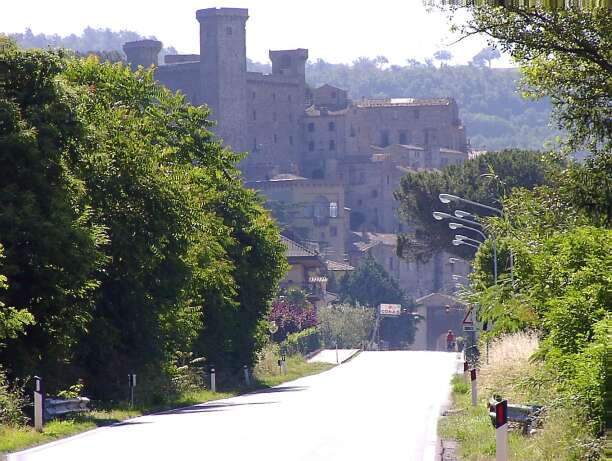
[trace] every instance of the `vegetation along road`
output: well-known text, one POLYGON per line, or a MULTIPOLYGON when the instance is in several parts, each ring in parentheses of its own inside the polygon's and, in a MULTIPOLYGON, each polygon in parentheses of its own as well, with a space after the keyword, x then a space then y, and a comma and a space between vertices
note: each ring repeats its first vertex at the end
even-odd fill
POLYGON ((264 391, 163 413, 136 418, 114 426, 98 429, 82 435, 8 456, 8 461, 60 461, 128 459, 165 460, 172 459, 185 461, 195 459, 224 460, 254 459, 279 460, 398 460, 434 460, 436 423, 440 409, 448 396, 450 376, 455 372, 457 363, 456 354, 394 351, 390 352, 364 352, 349 362, 324 373, 299 379, 264 391))

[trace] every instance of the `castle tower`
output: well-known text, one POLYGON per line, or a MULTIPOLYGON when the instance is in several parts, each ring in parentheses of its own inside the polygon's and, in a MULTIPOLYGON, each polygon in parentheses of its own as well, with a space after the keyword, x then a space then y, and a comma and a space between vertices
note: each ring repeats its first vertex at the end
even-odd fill
POLYGON ((308 58, 308 49, 296 49, 294 50, 286 50, 270 51, 269 56, 272 63, 272 74, 298 78, 300 81, 305 83, 305 65, 308 58))
POLYGON ((123 50, 126 54, 127 60, 131 65, 134 70, 140 65, 146 68, 152 65, 157 66, 158 64, 158 55, 162 48, 162 42, 155 40, 146 39, 137 41, 127 42, 123 45, 123 50))
POLYGON ((197 11, 196 17, 200 24, 200 74, 202 89, 202 101, 210 106, 213 112, 211 117, 217 121, 216 134, 237 152, 247 150, 246 135, 247 128, 246 85, 246 22, 248 18, 248 10, 235 8, 210 8, 197 11))

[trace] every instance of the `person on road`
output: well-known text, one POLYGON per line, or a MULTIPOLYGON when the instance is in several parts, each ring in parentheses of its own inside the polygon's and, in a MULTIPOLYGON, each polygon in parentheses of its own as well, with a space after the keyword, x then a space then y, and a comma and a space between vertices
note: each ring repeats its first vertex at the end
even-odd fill
POLYGON ((447 350, 450 351, 454 350, 455 340, 454 334, 452 330, 448 330, 447 339, 446 337, 447 345, 447 350))

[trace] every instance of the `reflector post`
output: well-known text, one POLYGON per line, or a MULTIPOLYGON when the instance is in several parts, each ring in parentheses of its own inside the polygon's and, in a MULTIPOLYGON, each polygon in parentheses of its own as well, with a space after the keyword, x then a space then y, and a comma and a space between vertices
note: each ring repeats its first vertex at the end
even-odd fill
POLYGON ((508 404, 506 399, 502 401, 497 403, 495 406, 496 421, 495 428, 499 428, 507 423, 507 406, 508 404))

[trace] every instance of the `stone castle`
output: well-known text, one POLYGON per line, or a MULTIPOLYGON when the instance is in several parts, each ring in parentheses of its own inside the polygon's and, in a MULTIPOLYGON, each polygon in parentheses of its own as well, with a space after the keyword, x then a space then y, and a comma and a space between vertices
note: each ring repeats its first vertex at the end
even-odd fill
POLYGON ((328 259, 356 263, 364 252, 372 254, 400 281, 410 294, 416 297, 435 291, 451 291, 450 272, 457 267, 446 267, 444 254, 439 254, 427 263, 409 262, 396 258, 393 244, 396 232, 410 232, 410 227, 399 220, 396 213, 398 204, 392 195, 406 171, 437 168, 462 162, 468 157, 468 143, 455 100, 448 98, 416 99, 411 98, 350 100, 346 90, 329 85, 313 88, 306 83, 307 49, 269 51, 273 73, 267 74, 247 71, 246 26, 249 10, 234 8, 210 8, 197 11, 196 17, 200 25, 200 55, 166 55, 163 65, 157 62, 163 44, 154 40, 130 41, 123 46, 128 60, 133 66, 156 66, 155 75, 157 80, 172 90, 180 90, 193 105, 207 104, 217 125, 214 132, 232 149, 249 153, 240 168, 248 185, 273 199, 297 204, 304 210, 298 218, 308 229, 307 240, 318 245, 328 259))

